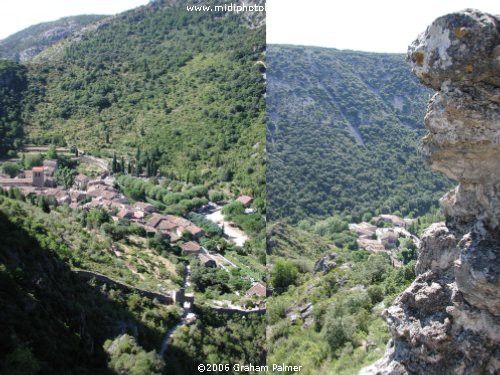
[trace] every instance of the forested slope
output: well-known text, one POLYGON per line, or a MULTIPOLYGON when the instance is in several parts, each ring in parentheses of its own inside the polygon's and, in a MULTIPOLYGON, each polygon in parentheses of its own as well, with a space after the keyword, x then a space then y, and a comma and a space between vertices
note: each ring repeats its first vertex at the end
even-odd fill
MULTIPOLYGON (((264 110, 265 78, 264 74, 265 28, 259 18, 228 13, 186 12, 185 1, 157 0, 147 5, 98 22, 85 30, 55 43, 24 65, 0 60, 0 153, 14 157, 24 144, 73 146, 92 154, 118 160, 139 183, 147 183, 136 176, 162 176, 165 190, 169 183, 180 186, 202 185, 206 195, 210 188, 227 197, 243 193, 252 195, 259 220, 265 209, 264 110)), ((48 373, 109 373, 108 368, 121 373, 186 373, 195 363, 218 358, 230 362, 263 362, 264 320, 261 316, 244 318, 201 312, 195 325, 177 335, 176 356, 161 359, 153 350, 158 350, 167 330, 179 320, 179 307, 172 305, 166 306, 140 295, 137 288, 153 291, 178 289, 186 259, 169 246, 173 253, 156 253, 137 227, 122 222, 114 223, 104 210, 83 211, 49 205, 44 197, 27 198, 12 188, 6 197, 0 196, 0 234, 5 240, 0 246, 0 301, 6 308, 0 313, 1 343, 0 373, 17 374, 48 373), (82 270, 98 274, 114 281, 105 284, 75 276, 82 270), (115 281, 128 286, 126 291, 113 287, 115 281), (160 254, 164 268, 158 268, 160 254)))
POLYGON ((187 12, 184 2, 156 1, 146 6, 129 11, 99 23, 98 27, 74 39, 68 39, 46 50, 29 66, 30 105, 26 128, 27 142, 44 143, 53 141, 75 145, 88 151, 109 155, 116 151, 136 164, 147 158, 155 163, 155 170, 178 179, 194 182, 205 181, 231 181, 257 195, 262 194, 265 179, 263 166, 265 91, 262 60, 265 47, 265 27, 249 28, 247 19, 240 15, 211 12, 187 12))
MULTIPOLYGON (((395 296, 414 279, 414 261, 395 269, 386 253, 373 254, 361 249, 349 250, 345 240, 350 235, 346 224, 337 219, 328 219, 304 230, 278 222, 268 232, 268 253, 273 264, 270 281, 274 289, 273 296, 267 299, 268 314, 267 337, 268 351, 267 362, 270 367, 275 363, 303 366, 301 374, 356 374, 363 365, 369 364, 381 356, 389 338, 389 334, 380 314, 384 307, 389 305, 395 296)), ((280 371, 269 371, 275 375, 280 371)))
POLYGON ((13 62, 5 60, 0 60, 0 157, 5 156, 10 150, 12 154, 23 142, 23 120, 22 116, 23 112, 23 97, 27 87, 26 72, 26 68, 13 62))
POLYGON ((147 367, 161 360, 152 351, 160 346, 162 337, 168 328, 174 325, 179 318, 179 312, 175 306, 165 306, 147 298, 93 281, 87 282, 71 271, 76 267, 94 268, 91 264, 108 268, 110 274, 116 277, 122 272, 129 273, 122 264, 107 253, 105 240, 95 232, 91 234, 62 212, 44 213, 29 204, 0 196, 0 301, 2 308, 0 312, 0 374, 35 374, 74 373, 85 374, 108 373, 108 359, 103 347, 106 339, 113 339, 122 334, 127 333, 134 335, 139 345, 137 355, 128 356, 127 363, 147 367))
POLYGON ((308 47, 272 46, 268 48, 267 144, 269 157, 267 176, 269 204, 268 217, 272 220, 279 219, 293 221, 313 217, 318 218, 340 213, 359 219, 365 214, 399 212, 404 215, 425 213, 450 185, 446 179, 431 172, 418 155, 419 140, 424 133, 422 119, 430 92, 411 77, 411 73, 402 55, 367 53, 308 47))

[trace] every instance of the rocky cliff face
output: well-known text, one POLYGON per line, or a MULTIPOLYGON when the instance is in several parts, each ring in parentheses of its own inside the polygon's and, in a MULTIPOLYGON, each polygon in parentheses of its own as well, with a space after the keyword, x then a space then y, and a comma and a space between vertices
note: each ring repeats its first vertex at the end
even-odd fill
POLYGON ((30 60, 51 46, 63 39, 75 34, 87 26, 102 19, 105 16, 95 15, 82 15, 63 18, 56 21, 43 23, 29 27, 14 34, 0 41, 0 58, 7 59, 23 63, 30 60))
POLYGON ((423 141, 423 153, 431 168, 442 172, 459 183, 457 187, 445 195, 440 202, 447 222, 432 225, 423 236, 416 268, 417 278, 410 287, 397 298, 393 306, 383 312, 392 336, 384 358, 373 365, 362 370, 361 374, 496 374, 500 372, 500 110, 500 22, 499 17, 468 9, 464 11, 437 18, 409 47, 408 58, 417 77, 425 84, 437 90, 428 107, 424 122, 428 132, 423 141))

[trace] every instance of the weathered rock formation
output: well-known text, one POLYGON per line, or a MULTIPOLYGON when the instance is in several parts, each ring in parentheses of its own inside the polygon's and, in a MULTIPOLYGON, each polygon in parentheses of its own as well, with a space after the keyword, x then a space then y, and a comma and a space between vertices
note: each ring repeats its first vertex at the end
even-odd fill
POLYGON ((500 92, 500 22, 499 17, 468 9, 438 18, 409 46, 408 59, 412 63, 413 71, 422 82, 438 91, 430 101, 424 123, 428 131, 423 143, 423 153, 431 167, 458 181, 459 185, 443 197, 440 202, 447 221, 429 227, 422 238, 416 270, 417 278, 395 301, 394 305, 383 312, 392 336, 384 358, 360 372, 367 374, 500 374, 500 92))
POLYGON ((329 271, 333 268, 337 266, 337 263, 333 260, 337 258, 337 254, 335 253, 331 253, 321 258, 315 263, 314 267, 314 271, 315 273, 320 272, 325 272, 325 273, 329 271))

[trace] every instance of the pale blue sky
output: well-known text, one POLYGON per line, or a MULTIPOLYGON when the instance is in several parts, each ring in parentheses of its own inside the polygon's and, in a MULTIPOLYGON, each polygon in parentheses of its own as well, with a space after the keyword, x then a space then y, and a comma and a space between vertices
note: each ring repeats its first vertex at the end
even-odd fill
POLYGON ((86 14, 114 14, 146 4, 150 1, 148 0, 0 0, 0 40, 29 26, 43 22, 51 21, 68 16, 86 14))
POLYGON ((405 53, 409 44, 436 18, 442 15, 467 8, 474 8, 494 14, 500 14, 500 0, 420 0, 416 1, 400 0, 267 0, 267 43, 284 44, 307 45, 376 52, 395 52, 405 53))

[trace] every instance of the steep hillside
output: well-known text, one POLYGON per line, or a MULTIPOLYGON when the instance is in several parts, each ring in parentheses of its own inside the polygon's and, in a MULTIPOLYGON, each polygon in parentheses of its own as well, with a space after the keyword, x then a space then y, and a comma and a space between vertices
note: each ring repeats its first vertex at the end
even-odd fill
POLYGON ((0 59, 7 59, 19 62, 24 62, 28 61, 52 45, 80 30, 86 26, 106 17, 101 15, 82 15, 80 16, 65 17, 55 21, 43 23, 31 26, 8 37, 0 41, 0 59))
POLYGON ((273 259, 283 258, 292 259, 307 258, 312 259, 316 259, 320 257, 324 254, 334 249, 334 247, 320 237, 312 235, 307 232, 291 226, 279 222, 268 227, 267 234, 267 244, 266 249, 267 253, 270 257, 269 262, 273 259))
POLYGON ((245 292, 264 274, 265 212, 265 98, 265 27, 262 15, 186 11, 186 1, 156 0, 144 6, 92 24, 50 46, 24 65, 3 59, 0 63, 0 152, 11 157, 0 166, 7 176, 20 175, 15 181, 4 178, 0 190, 0 233, 7 239, 0 247, 0 303, 5 307, 0 314, 0 374, 99 373, 164 374, 196 372, 196 363, 264 363, 265 326, 263 297, 246 297, 245 292), (34 189, 29 169, 48 161, 43 158, 59 161, 52 180, 46 166, 44 180, 58 185, 56 189, 34 189), (173 292, 187 287, 196 295, 196 303, 172 305, 173 292), (210 210, 229 221, 220 227, 205 218, 210 210), (239 195, 250 195, 252 214, 240 203, 232 202, 239 195), (210 261, 205 268, 193 248, 197 247, 197 240, 210 261), (244 240, 239 245, 224 232, 225 226, 244 240), (219 206, 205 207, 209 200, 231 207, 221 215, 219 206), (229 311, 218 310, 229 298, 234 305, 229 311), (66 146, 79 157, 70 158, 67 150, 55 146, 66 146), (107 169, 110 178, 94 180, 107 169), (40 147, 20 148, 28 143, 40 147))
POLYGON ((43 143, 54 140, 107 156, 116 151, 136 164, 143 162, 145 157, 154 162, 156 170, 162 174, 189 181, 235 181, 238 186, 257 196, 262 196, 265 181, 263 152, 265 143, 264 131, 265 91, 262 60, 265 47, 265 27, 248 27, 248 17, 231 13, 207 12, 187 12, 184 2, 156 1, 146 6, 135 9, 104 21, 97 28, 45 51, 30 67, 30 111, 25 130, 28 142, 43 143))
POLYGON ((325 220, 305 230, 279 223, 272 227, 268 235, 268 247, 273 265, 270 278, 275 293, 267 300, 268 312, 268 364, 278 363, 303 366, 301 374, 355 374, 364 364, 368 364, 381 356, 389 337, 388 331, 379 315, 381 310, 414 278, 414 261, 398 269, 394 268, 387 254, 372 254, 363 250, 348 250, 345 241, 349 236, 347 222, 325 220), (332 239, 338 246, 331 246, 332 239))
POLYGON ((22 66, 12 62, 4 60, 0 60, 0 158, 11 152, 12 155, 18 147, 23 143, 23 121, 22 117, 23 109, 23 96, 27 88, 26 68, 22 66))
POLYGON ((424 164, 418 154, 419 140, 423 133, 422 118, 430 92, 413 79, 402 55, 377 54, 307 47, 269 46, 268 53, 267 140, 269 158, 267 181, 270 208, 268 212, 270 219, 296 221, 311 217, 324 217, 338 212, 359 219, 366 213, 374 214, 400 211, 402 215, 421 214, 437 203, 437 199, 450 185, 446 179, 431 172, 424 164))
POLYGON ((0 313, 0 374, 32 374, 77 373, 84 374, 107 373, 107 358, 103 348, 106 339, 112 339, 125 333, 134 334, 140 346, 136 356, 129 356, 129 363, 142 361, 142 365, 159 360, 153 351, 148 358, 144 358, 145 350, 151 351, 160 346, 162 335, 180 319, 177 306, 166 306, 132 292, 102 284, 94 280, 87 281, 76 274, 74 268, 94 269, 117 278, 125 278, 133 286, 135 276, 107 251, 109 244, 98 231, 90 233, 65 211, 54 211, 48 214, 26 203, 6 198, 0 195, 0 234, 3 240, 0 245, 0 302, 3 307, 0 313))

